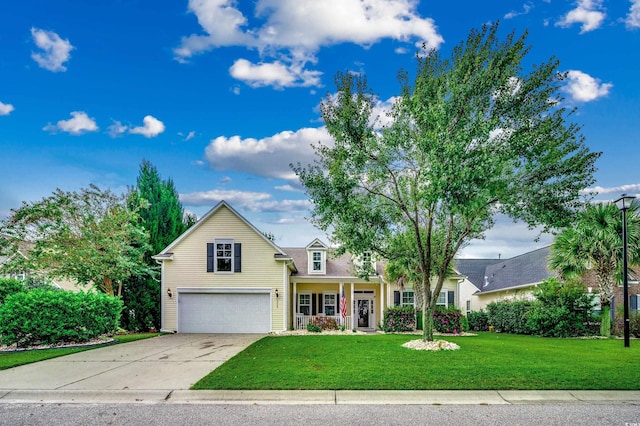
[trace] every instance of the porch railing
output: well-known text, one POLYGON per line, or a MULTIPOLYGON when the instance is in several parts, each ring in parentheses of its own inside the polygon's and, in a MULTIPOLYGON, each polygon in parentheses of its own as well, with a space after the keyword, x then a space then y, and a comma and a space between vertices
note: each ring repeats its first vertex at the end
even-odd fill
POLYGON ((323 316, 311 315, 295 314, 294 328, 297 330, 302 330, 306 329, 308 324, 313 321, 317 318, 324 318, 322 319, 330 318, 334 319, 339 326, 344 325, 347 329, 351 329, 351 316, 347 315, 344 319, 339 315, 333 316, 325 315, 323 316))

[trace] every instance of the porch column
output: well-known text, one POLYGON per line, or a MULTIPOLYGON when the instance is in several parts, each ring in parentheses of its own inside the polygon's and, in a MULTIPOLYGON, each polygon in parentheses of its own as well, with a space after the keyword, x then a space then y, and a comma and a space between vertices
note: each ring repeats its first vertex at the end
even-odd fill
POLYGON ((383 325, 384 305, 383 288, 384 290, 383 282, 382 278, 381 280, 380 278, 380 308, 379 312, 378 325, 381 326, 383 325))
POLYGON ((356 317, 355 310, 354 287, 354 282, 351 282, 351 304, 351 328, 354 329, 356 328, 356 317))
POLYGON ((294 280, 293 285, 293 294, 292 315, 292 326, 294 330, 297 329, 297 284, 294 280))

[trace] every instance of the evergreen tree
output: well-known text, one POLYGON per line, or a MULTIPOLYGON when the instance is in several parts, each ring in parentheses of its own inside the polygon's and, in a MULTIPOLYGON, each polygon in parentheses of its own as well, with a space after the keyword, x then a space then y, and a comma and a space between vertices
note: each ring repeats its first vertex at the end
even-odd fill
MULTIPOLYGON (((155 166, 147 160, 142 160, 136 188, 131 191, 130 203, 143 205, 139 212, 140 224, 148 231, 150 249, 145 253, 144 260, 148 266, 157 268, 156 262, 152 259, 153 255, 157 254, 189 228, 195 221, 195 217, 191 215, 186 215, 180 202, 178 193, 172 179, 162 180, 155 166)), ((160 329, 160 284, 156 278, 136 278, 128 281, 125 285, 123 296, 125 309, 122 320, 124 328, 131 330, 145 330, 151 328, 160 329)))

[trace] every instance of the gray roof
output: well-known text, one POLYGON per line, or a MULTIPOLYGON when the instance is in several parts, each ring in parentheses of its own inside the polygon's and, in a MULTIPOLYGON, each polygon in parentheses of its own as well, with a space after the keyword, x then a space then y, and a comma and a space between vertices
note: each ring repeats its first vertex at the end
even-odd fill
MULTIPOLYGON (((355 273, 351 255, 347 253, 335 258, 333 250, 327 250, 326 265, 326 273, 321 275, 308 273, 308 252, 306 248, 282 248, 282 250, 292 258, 298 271, 296 275, 302 277, 306 276, 321 277, 340 277, 355 276, 355 273)), ((376 268, 379 275, 383 273, 381 262, 376 262, 376 268)))
POLYGON ((456 267, 460 273, 467 276, 469 280, 482 292, 497 291, 537 284, 556 275, 548 266, 548 258, 550 254, 550 245, 512 258, 502 260, 496 259, 456 259, 456 267))
POLYGON ((489 266, 502 261, 499 259, 455 259, 455 269, 462 275, 467 276, 467 280, 469 281, 481 291, 485 281, 486 269, 489 266))

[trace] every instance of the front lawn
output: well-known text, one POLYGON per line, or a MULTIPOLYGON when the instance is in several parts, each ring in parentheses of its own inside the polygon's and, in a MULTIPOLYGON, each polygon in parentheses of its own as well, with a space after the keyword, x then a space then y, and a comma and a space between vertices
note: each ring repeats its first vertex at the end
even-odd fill
POLYGON ((411 350, 400 346, 406 342, 420 337, 412 335, 297 336, 265 337, 231 359, 195 384, 192 389, 270 389, 381 390, 386 389, 409 390, 486 390, 498 389, 564 390, 623 390, 640 389, 640 341, 631 341, 631 348, 624 348, 622 340, 559 339, 492 333, 481 333, 473 337, 449 337, 445 339, 461 346, 461 350, 436 352, 411 350))
MULTIPOLYGON (((107 344, 102 345, 88 346, 83 347, 61 348, 34 350, 7 352, 0 353, 0 370, 6 369, 26 364, 53 358, 102 347, 107 344)), ((161 333, 143 333, 141 334, 135 334, 115 335, 116 344, 129 342, 157 336, 161 333)))

